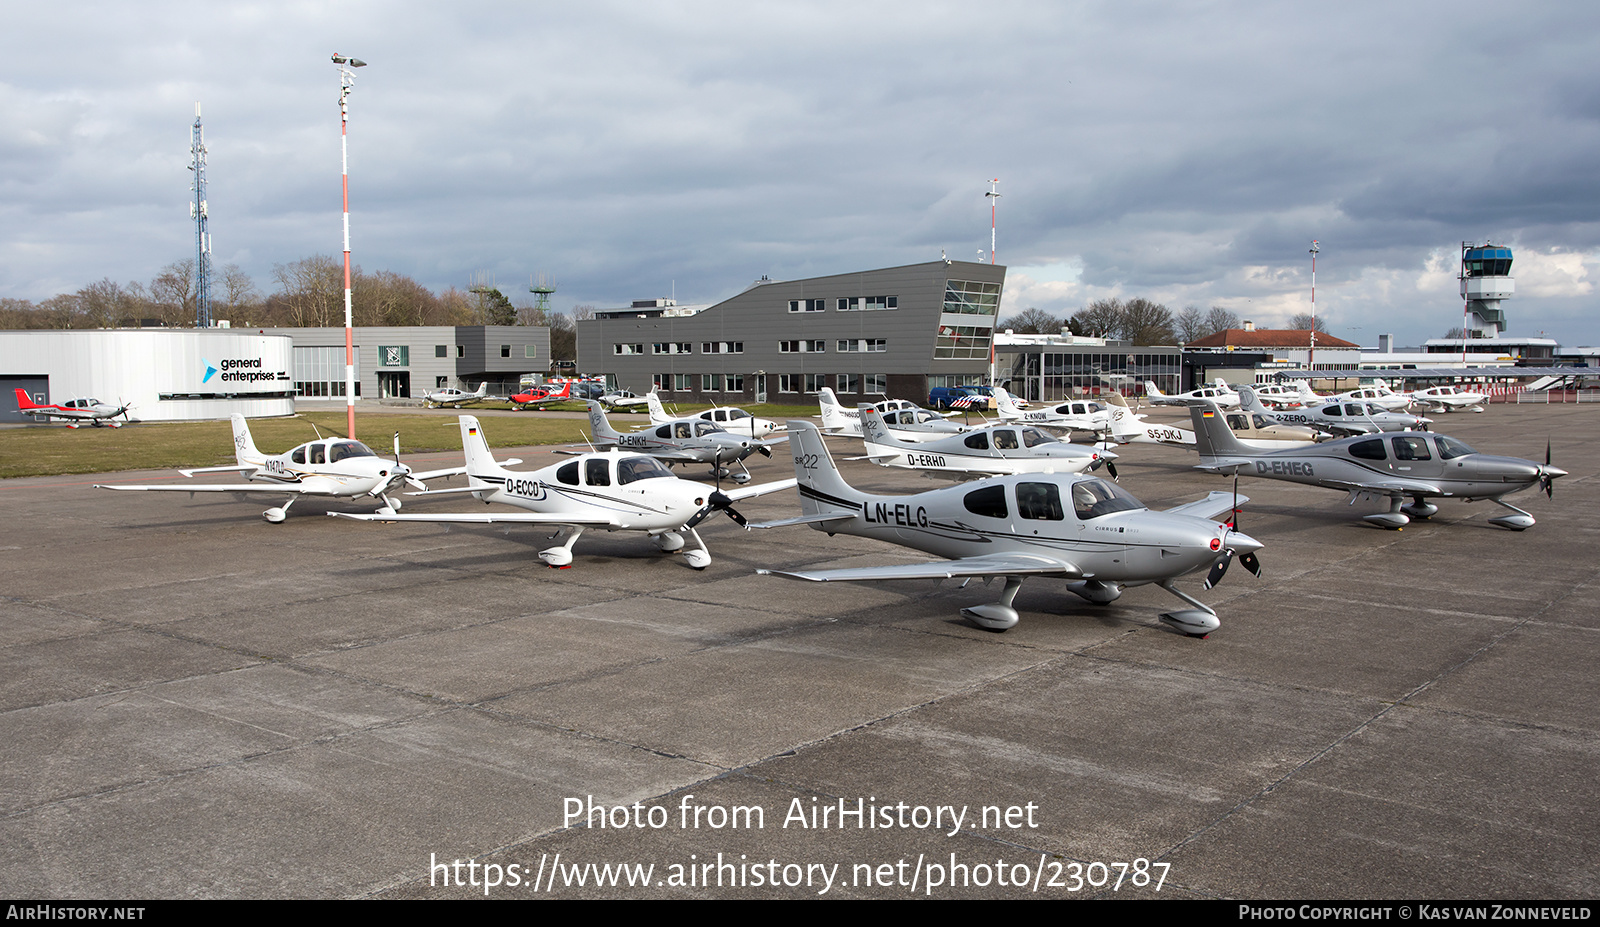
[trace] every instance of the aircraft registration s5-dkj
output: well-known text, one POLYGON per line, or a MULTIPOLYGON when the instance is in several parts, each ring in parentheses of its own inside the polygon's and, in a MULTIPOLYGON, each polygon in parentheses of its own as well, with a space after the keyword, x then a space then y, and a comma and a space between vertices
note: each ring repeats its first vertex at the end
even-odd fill
POLYGON ((802 516, 750 527, 768 528, 807 524, 820 531, 869 537, 931 553, 943 559, 924 563, 847 569, 759 572, 807 581, 877 582, 887 580, 1002 577, 1005 586, 997 602, 962 609, 962 614, 986 630, 1003 631, 1020 620, 1012 603, 1025 577, 1046 576, 1066 580, 1068 590, 1092 603, 1105 604, 1119 598, 1124 587, 1155 583, 1191 607, 1160 615, 1162 621, 1183 633, 1203 637, 1219 625, 1215 611, 1174 586, 1177 578, 1210 568, 1206 588, 1218 582, 1236 553, 1244 566, 1259 575, 1260 565, 1253 553, 1263 545, 1230 527, 1236 503, 1248 500, 1227 492, 1212 492, 1207 498, 1164 512, 1150 511, 1128 492, 1097 477, 1062 474, 1003 476, 907 496, 874 495, 858 491, 843 480, 814 424, 789 421, 802 516), (1228 525, 1213 520, 1230 514, 1228 525))
POLYGON ((235 412, 231 418, 237 465, 179 470, 187 478, 197 473, 236 472, 253 482, 240 484, 95 485, 101 490, 205 493, 280 494, 290 496, 285 503, 261 513, 269 523, 283 523, 292 504, 303 495, 354 499, 363 496, 382 498, 384 506, 380 511, 397 511, 403 504, 388 495, 403 483, 425 490, 423 480, 463 473, 464 467, 416 473, 399 460, 399 433, 394 434, 394 461, 380 457, 362 442, 338 437, 309 441, 283 454, 265 455, 256 447, 244 416, 235 412))
POLYGON ((712 557, 695 529, 704 519, 720 510, 742 526, 746 521, 731 505, 742 499, 794 487, 793 479, 722 491, 676 477, 654 456, 617 450, 585 454, 531 473, 511 471, 494 461, 475 416, 463 415, 459 418, 469 487, 418 493, 422 496, 467 493, 486 503, 501 502, 526 510, 518 512, 387 514, 328 513, 364 521, 547 525, 572 529, 562 544, 540 552, 539 557, 554 568, 571 564, 573 546, 587 527, 647 533, 664 553, 682 551, 691 568, 705 569, 712 557))
POLYGON ((118 416, 129 422, 128 411, 132 406, 131 402, 116 406, 91 398, 69 400, 65 405, 41 404, 35 403, 24 389, 18 387, 15 391, 19 414, 46 418, 51 421, 66 421, 67 427, 75 429, 86 423, 94 427, 120 428, 124 422, 113 421, 118 416))
POLYGON ((1511 511, 1488 522, 1520 532, 1536 523, 1530 514, 1504 501, 1504 497, 1536 486, 1553 496, 1553 481, 1567 472, 1550 464, 1548 444, 1544 465, 1524 459, 1479 454, 1464 442, 1442 435, 1420 432, 1382 433, 1345 438, 1297 449, 1263 454, 1241 445, 1222 422, 1222 414, 1214 404, 1190 408, 1201 459, 1200 468, 1214 472, 1251 475, 1348 491, 1350 504, 1363 497, 1388 497, 1390 511, 1363 516, 1365 521, 1382 527, 1400 529, 1414 518, 1425 519, 1439 511, 1429 498, 1487 499, 1511 511))

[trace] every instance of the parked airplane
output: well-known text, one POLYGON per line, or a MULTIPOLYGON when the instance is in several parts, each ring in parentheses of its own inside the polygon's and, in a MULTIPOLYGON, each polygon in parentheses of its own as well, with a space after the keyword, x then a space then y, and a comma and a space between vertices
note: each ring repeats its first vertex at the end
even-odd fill
POLYGON ((307 442, 281 455, 265 455, 257 449, 243 414, 234 413, 231 418, 237 465, 179 470, 186 478, 198 473, 239 472, 245 479, 266 483, 220 484, 98 485, 94 488, 123 491, 214 492, 288 495, 286 503, 261 513, 269 523, 283 523, 292 504, 304 495, 354 499, 363 495, 383 499, 382 513, 400 510, 402 503, 389 495, 403 483, 426 490, 424 480, 463 473, 464 467, 415 473, 399 460, 399 434, 394 435, 394 461, 384 459, 360 441, 337 437, 307 442))
POLYGON ((1170 395, 1163 393, 1153 381, 1144 381, 1146 397, 1153 405, 1187 406, 1192 401, 1208 401, 1216 403, 1221 408, 1236 408, 1239 404, 1239 394, 1227 387, 1222 378, 1217 378, 1215 385, 1201 387, 1187 392, 1170 395))
MULTIPOLYGON (((719 406, 695 414, 692 417, 724 427, 730 432, 758 439, 767 437, 781 428, 776 422, 754 416, 739 407, 719 406)), ((645 397, 652 424, 659 425, 672 421, 673 417, 668 414, 655 391, 650 391, 645 397)))
POLYGON ((1396 393, 1383 384, 1356 389, 1328 397, 1316 397, 1308 406, 1336 402, 1354 402, 1373 405, 1384 411, 1391 412, 1401 412, 1406 410, 1410 404, 1409 397, 1396 393))
POLYGON ((1300 380, 1293 385, 1277 384, 1258 384, 1253 387, 1259 400, 1266 406, 1282 409, 1296 409, 1323 401, 1324 397, 1320 397, 1312 391, 1306 381, 1300 380))
POLYGON ((701 463, 710 465, 714 476, 728 476, 727 465, 738 462, 743 472, 733 475, 734 481, 742 485, 752 478, 742 462, 754 452, 771 457, 773 444, 787 441, 786 437, 767 441, 755 440, 731 433, 715 423, 693 418, 676 419, 629 434, 620 434, 613 429, 598 401, 590 399, 587 403, 595 447, 614 447, 639 453, 647 453, 670 465, 681 463, 701 463))
POLYGON ((470 486, 431 494, 468 493, 486 503, 502 502, 528 511, 518 512, 391 514, 328 514, 368 521, 549 525, 571 529, 564 542, 538 554, 552 568, 571 564, 573 546, 586 528, 645 532, 663 552, 682 552, 690 566, 698 570, 710 565, 711 556, 695 527, 718 510, 743 526, 746 520, 731 506, 738 500, 794 487, 793 479, 722 491, 676 477, 655 457, 617 450, 588 454, 529 473, 508 470, 493 460, 475 416, 461 415, 460 425, 470 486))
POLYGON ((1305 426, 1331 434, 1345 436, 1374 433, 1384 431, 1425 430, 1432 420, 1402 412, 1388 412, 1371 403, 1349 401, 1343 402, 1329 400, 1300 410, 1269 412, 1250 396, 1251 387, 1240 387, 1241 409, 1275 424, 1305 426))
POLYGON ((489 398, 486 393, 487 381, 480 383, 478 390, 472 393, 456 388, 447 388, 431 392, 425 391, 423 397, 425 408, 447 407, 457 408, 461 405, 479 402, 489 398))
POLYGON ((1114 463, 1117 454, 1066 443, 1031 426, 994 426, 918 443, 896 438, 888 429, 881 414, 868 404, 860 404, 858 408, 863 426, 866 459, 881 466, 917 470, 929 475, 965 480, 997 475, 1028 473, 1079 473, 1105 465, 1113 479, 1117 475, 1114 463))
POLYGON ((1465 391, 1455 386, 1439 386, 1404 394, 1413 406, 1420 406, 1426 411, 1437 411, 1452 412, 1468 410, 1480 413, 1485 411, 1486 396, 1478 393, 1465 391))
POLYGON ((128 402, 116 407, 92 398, 73 399, 63 405, 41 404, 35 403, 23 388, 15 389, 19 415, 41 416, 51 421, 60 420, 66 422, 67 427, 75 429, 87 424, 96 427, 119 428, 130 419, 127 414, 132 405, 128 402), (113 421, 118 416, 123 418, 124 422, 113 421))
POLYGON ((1461 441, 1441 435, 1422 433, 1364 435, 1331 441, 1309 447, 1264 454, 1244 447, 1221 422, 1222 413, 1213 406, 1191 408, 1203 470, 1252 475, 1348 491, 1350 504, 1363 497, 1388 497, 1390 511, 1363 516, 1369 523, 1398 530, 1414 518, 1426 519, 1439 511, 1429 497, 1457 497, 1469 502, 1487 498, 1513 513, 1490 518, 1489 523, 1520 531, 1536 523, 1530 514, 1504 501, 1503 497, 1536 486, 1553 496, 1553 480, 1567 472, 1550 465, 1548 446, 1545 465, 1517 458, 1482 455, 1461 441))
MULTIPOLYGON (((883 415, 887 425, 896 436, 906 440, 920 442, 966 431, 967 427, 949 421, 937 414, 921 408, 914 403, 904 400, 886 400, 873 405, 883 415)), ((822 387, 818 395, 823 430, 826 434, 862 437, 861 424, 858 410, 843 408, 830 388, 822 387)))
POLYGON ((1015 404, 1014 398, 1005 389, 997 387, 995 391, 997 412, 1002 421, 1029 424, 1060 430, 1079 430, 1099 433, 1108 430, 1110 422, 1109 412, 1099 403, 1085 400, 1072 400, 1037 410, 1024 411, 1015 404))
POLYGON ((637 395, 630 391, 618 389, 620 390, 609 390, 597 398, 610 412, 620 408, 631 408, 646 405, 647 401, 646 397, 637 395))
POLYGON ((1246 568, 1259 575, 1258 541, 1212 519, 1231 513, 1244 498, 1223 491, 1165 512, 1152 512, 1126 491, 1099 478, 1066 474, 1001 476, 973 485, 938 489, 906 497, 863 494, 844 482, 814 424, 789 421, 802 516, 750 527, 810 524, 815 530, 875 538, 948 558, 919 564, 845 569, 760 572, 801 580, 867 582, 904 579, 1005 578, 999 601, 963 609, 962 614, 987 630, 1004 631, 1020 620, 1012 603, 1025 577, 1039 575, 1068 579, 1068 590, 1092 603, 1106 604, 1119 597, 1124 587, 1155 583, 1191 607, 1161 615, 1161 620, 1183 633, 1203 637, 1219 625, 1215 611, 1175 587, 1178 577, 1210 568, 1207 587, 1218 581, 1237 552, 1246 568))
MULTIPOLYGON (((1241 443, 1254 450, 1265 451, 1282 450, 1316 443, 1319 433, 1309 427, 1275 424, 1259 413, 1240 411, 1225 412, 1226 423, 1241 443)), ((1110 397, 1112 418, 1110 440, 1118 444, 1135 443, 1157 443, 1195 449, 1196 440, 1194 432, 1175 425, 1159 425, 1146 422, 1144 416, 1133 412, 1119 394, 1110 397)), ((1242 393, 1251 387, 1241 387, 1242 393)))
POLYGON ((515 410, 519 411, 530 407, 537 408, 572 399, 573 380, 563 381, 560 390, 552 389, 548 386, 536 386, 510 396, 509 400, 515 410))

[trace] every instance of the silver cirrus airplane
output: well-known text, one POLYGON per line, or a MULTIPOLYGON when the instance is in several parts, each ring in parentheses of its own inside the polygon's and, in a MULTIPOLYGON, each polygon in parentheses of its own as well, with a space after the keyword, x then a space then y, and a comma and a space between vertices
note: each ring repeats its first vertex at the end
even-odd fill
POLYGON ((1292 450, 1263 453, 1242 446, 1222 422, 1222 413, 1213 405, 1190 408, 1203 469, 1214 472, 1251 475, 1348 491, 1350 505, 1362 498, 1388 498, 1390 511, 1363 516, 1366 522, 1398 530, 1414 519, 1428 519, 1439 510, 1428 498, 1458 498, 1468 502, 1487 499, 1511 511, 1487 521, 1518 532, 1532 526, 1536 520, 1528 513, 1504 501, 1504 497, 1537 486, 1553 497, 1553 481, 1567 472, 1550 464, 1548 445, 1544 465, 1524 459, 1480 454, 1464 442, 1442 435, 1420 432, 1389 432, 1345 438, 1292 450))
POLYGON ((962 480, 1021 473, 1079 473, 1106 465, 1109 475, 1116 478, 1115 453, 1072 445, 1031 426, 1008 425, 977 428, 965 433, 923 442, 906 441, 895 436, 886 426, 882 414, 869 404, 858 405, 867 460, 882 466, 915 470, 930 475, 962 480))
POLYGON ((231 418, 237 465, 179 470, 185 478, 198 473, 237 472, 252 483, 200 484, 178 482, 154 485, 120 485, 98 484, 94 488, 123 491, 158 491, 200 493, 279 494, 288 496, 288 500, 261 513, 269 523, 283 523, 292 504, 304 495, 337 498, 375 497, 384 500, 383 512, 399 511, 403 504, 389 495, 403 484, 426 490, 423 480, 460 474, 465 468, 453 468, 417 473, 399 461, 399 433, 394 436, 394 461, 384 459, 360 441, 336 437, 310 441, 282 454, 266 455, 257 449, 243 414, 234 413, 231 418))
POLYGON ((572 547, 587 528, 644 532, 649 535, 663 552, 682 552, 691 568, 704 569, 712 562, 710 554, 695 528, 718 510, 743 526, 745 519, 731 506, 738 500, 794 487, 793 479, 722 491, 676 477, 653 456, 617 450, 591 453, 532 472, 510 471, 494 460, 475 416, 463 415, 459 417, 469 487, 434 491, 418 495, 469 494, 486 503, 500 502, 526 510, 521 512, 378 514, 328 513, 364 521, 544 525, 571 529, 563 543, 540 552, 539 557, 552 567, 566 567, 573 561, 572 547))
POLYGON ((771 528, 805 523, 820 531, 869 537, 931 553, 944 559, 923 563, 846 569, 759 572, 807 581, 875 582, 889 580, 1002 577, 1005 585, 998 601, 963 609, 962 614, 984 629, 1003 632, 1020 620, 1012 603, 1025 577, 1044 576, 1067 580, 1067 590, 1095 604, 1111 603, 1129 586, 1157 584, 1190 607, 1160 615, 1162 621, 1185 634, 1203 637, 1220 625, 1214 610, 1174 586, 1179 577, 1209 569, 1207 589, 1219 580, 1236 553, 1244 566, 1259 575, 1258 542, 1214 518, 1232 513, 1246 499, 1224 491, 1162 513, 1149 510, 1127 491, 1096 477, 1061 474, 1010 475, 907 496, 874 495, 859 491, 844 482, 814 424, 789 421, 802 516, 750 527, 771 528))
POLYGON ((655 424, 633 433, 623 434, 615 432, 598 400, 587 400, 594 445, 601 448, 610 447, 650 454, 670 466, 682 463, 702 463, 712 466, 712 475, 718 478, 729 475, 726 464, 739 463, 742 471, 731 476, 739 484, 749 483, 751 476, 742 462, 755 452, 770 457, 773 445, 787 441, 787 436, 762 441, 732 433, 716 423, 698 418, 682 418, 655 424))

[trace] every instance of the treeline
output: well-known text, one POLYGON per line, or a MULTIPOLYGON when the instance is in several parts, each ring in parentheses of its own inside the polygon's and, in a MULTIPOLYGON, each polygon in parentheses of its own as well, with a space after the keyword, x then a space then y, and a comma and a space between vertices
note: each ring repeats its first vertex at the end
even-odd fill
MULTIPOLYGON (((1085 308, 1065 319, 1031 307, 1000 322, 1001 331, 1008 329, 1020 334, 1058 333, 1064 329, 1075 335, 1099 337, 1126 341, 1133 345, 1170 345, 1179 342, 1189 343, 1225 330, 1243 328, 1238 314, 1219 306, 1213 306, 1207 312, 1192 304, 1175 313, 1162 304, 1138 297, 1127 301, 1111 298, 1090 302, 1085 308)), ((1313 319, 1307 312, 1293 317, 1286 327, 1290 329, 1314 329, 1327 333, 1325 317, 1313 319)))
MULTIPOLYGON (((552 328, 552 359, 575 360, 575 325, 568 314, 515 305, 499 289, 465 292, 452 287, 438 295, 408 276, 385 270, 369 273, 352 266, 352 315, 355 326, 546 325, 552 328)), ((38 302, 0 297, 0 329, 91 329, 151 326, 194 327, 196 296, 195 261, 186 259, 167 265, 148 284, 137 281, 121 284, 107 278, 72 293, 60 294, 38 302)), ((229 321, 234 328, 302 327, 341 327, 344 323, 343 260, 327 255, 317 255, 289 264, 274 265, 272 293, 264 295, 249 275, 232 263, 214 271, 211 286, 212 319, 229 321)))

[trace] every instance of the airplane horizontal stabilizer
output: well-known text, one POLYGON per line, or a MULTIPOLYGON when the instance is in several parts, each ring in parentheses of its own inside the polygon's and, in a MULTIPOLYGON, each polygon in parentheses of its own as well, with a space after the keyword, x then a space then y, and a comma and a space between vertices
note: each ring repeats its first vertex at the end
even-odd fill
POLYGON ((328 516, 367 521, 394 522, 425 522, 479 524, 507 523, 512 524, 564 525, 588 527, 622 527, 616 517, 560 515, 525 512, 500 512, 479 514, 461 513, 379 514, 328 512, 328 516))
POLYGON ((768 529, 809 524, 818 524, 841 521, 847 521, 857 517, 855 512, 843 512, 841 513, 827 513, 798 516, 765 523, 753 523, 746 526, 751 529, 768 529))
POLYGON ((779 491, 794 489, 798 484, 795 478, 759 484, 727 489, 722 491, 731 501, 737 501, 779 491))
POLYGON ((789 578, 820 582, 843 581, 847 582, 1031 575, 1052 575, 1076 579, 1085 576, 1080 569, 1068 561, 1028 553, 1010 553, 927 563, 815 571, 757 571, 789 578))

